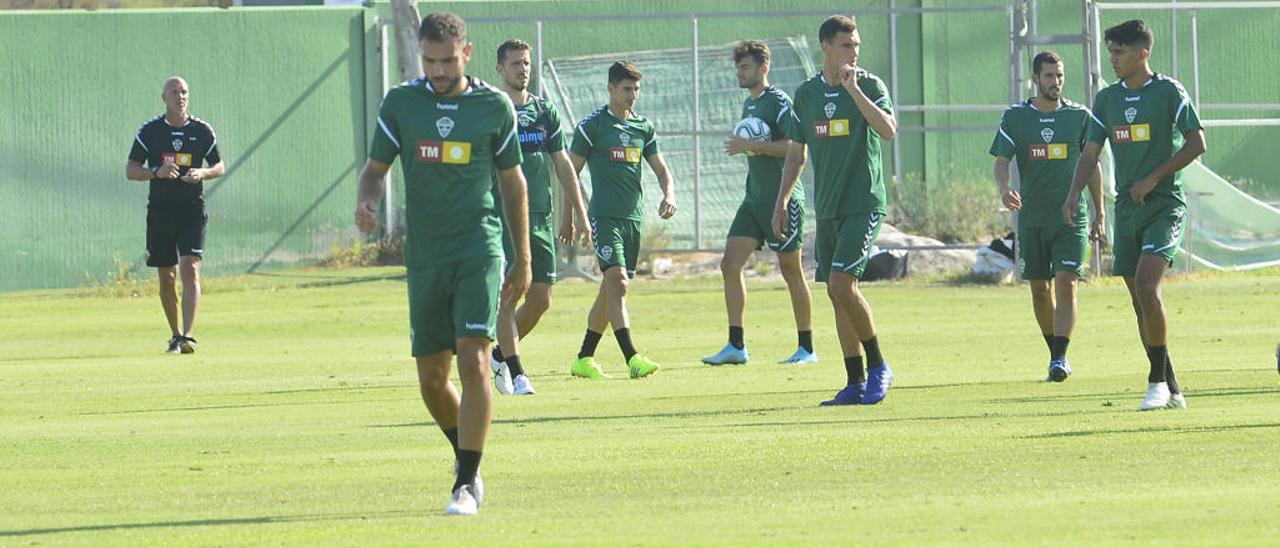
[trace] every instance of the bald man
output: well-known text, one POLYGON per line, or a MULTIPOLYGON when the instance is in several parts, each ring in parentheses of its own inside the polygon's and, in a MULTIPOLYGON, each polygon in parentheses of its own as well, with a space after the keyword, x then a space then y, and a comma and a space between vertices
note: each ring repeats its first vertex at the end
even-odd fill
POLYGON ((203 182, 223 176, 224 170, 213 129, 209 124, 188 114, 189 87, 183 78, 175 76, 164 81, 162 96, 167 111, 143 124, 135 136, 126 169, 126 177, 131 180, 150 182, 146 231, 147 265, 158 269, 161 302, 172 334, 166 352, 189 354, 195 351, 194 327, 200 296, 199 268, 204 246, 207 218, 204 205, 203 182), (177 284, 179 270, 182 278, 182 326, 179 330, 177 284))

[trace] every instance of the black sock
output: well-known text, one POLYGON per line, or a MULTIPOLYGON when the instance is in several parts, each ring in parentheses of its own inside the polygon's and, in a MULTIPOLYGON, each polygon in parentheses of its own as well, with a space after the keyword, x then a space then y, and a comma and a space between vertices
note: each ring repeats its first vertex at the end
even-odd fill
POLYGON ((804 331, 798 331, 798 345, 802 348, 811 353, 813 352, 812 333, 811 329, 804 331))
POLYGON ((525 373, 523 369, 518 356, 513 355, 511 356, 507 356, 505 362, 509 369, 510 374, 513 378, 519 375, 524 375, 525 373))
POLYGON ((478 471, 482 455, 480 451, 463 450, 459 449, 457 457, 458 463, 457 476, 452 490, 456 490, 463 485, 473 484, 478 471))
POLYGON ((1054 342, 1054 335, 1043 335, 1046 344, 1049 350, 1052 358, 1055 349, 1054 342))
POLYGON ((578 355, 579 358, 594 356, 598 344, 602 337, 602 333, 592 331, 588 329, 584 338, 580 352, 578 355))
POLYGON ((1167 350, 1167 346, 1147 346, 1147 353, 1150 364, 1150 369, 1148 381, 1151 383, 1166 382, 1166 370, 1167 350))
POLYGON ((614 331, 615 338, 624 356, 624 361, 629 362, 632 356, 633 356, 637 353, 631 340, 629 328, 622 328, 614 331))
POLYGON ((451 429, 442 429, 444 434, 451 444, 453 450, 456 458, 458 453, 458 429, 455 427, 451 429))
POLYGON ((496 362, 503 362, 504 358, 499 345, 494 345, 492 351, 492 359, 496 362))
POLYGON ((745 344, 744 339, 744 328, 740 326, 729 326, 729 343, 735 348, 740 350, 744 348, 745 344))
POLYGON ((1051 348, 1051 360, 1064 360, 1070 342, 1068 337, 1058 336, 1054 336, 1051 348))
POLYGON ((865 375, 863 367, 863 356, 844 357, 844 362, 846 370, 848 385, 860 384, 865 382, 865 375))
POLYGON ((866 356, 867 368, 877 368, 884 365, 884 361, 879 348, 877 337, 873 337, 861 342, 866 356))
POLYGON ((1171 362, 1168 357, 1166 349, 1165 356, 1165 370, 1166 380, 1171 394, 1180 394, 1181 390, 1179 385, 1177 382, 1171 362))

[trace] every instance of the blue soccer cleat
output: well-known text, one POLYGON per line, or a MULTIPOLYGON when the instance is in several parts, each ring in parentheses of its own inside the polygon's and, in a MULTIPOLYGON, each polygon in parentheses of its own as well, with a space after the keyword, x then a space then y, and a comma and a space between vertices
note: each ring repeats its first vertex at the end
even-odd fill
POLYGON ((803 347, 798 347, 796 351, 789 357, 777 363, 782 364, 803 364, 816 363, 818 360, 816 353, 805 350, 803 347))
POLYGON ((866 389, 861 400, 861 405, 871 405, 879 403, 885 398, 894 379, 894 375, 886 362, 881 367, 867 368, 867 380, 866 389))
POLYGON ((745 346, 741 349, 736 348, 731 344, 727 344, 724 348, 714 355, 702 358, 703 363, 714 366, 730 364, 747 364, 749 356, 745 346))
POLYGON ((1064 359, 1057 359, 1050 362, 1048 370, 1048 380, 1055 382, 1063 382, 1071 375, 1072 371, 1068 362, 1064 359))
POLYGON ((839 391, 833 399, 821 402, 819 406, 830 406, 859 405, 863 399, 866 388, 866 383, 861 383, 857 384, 852 384, 848 385, 839 391))

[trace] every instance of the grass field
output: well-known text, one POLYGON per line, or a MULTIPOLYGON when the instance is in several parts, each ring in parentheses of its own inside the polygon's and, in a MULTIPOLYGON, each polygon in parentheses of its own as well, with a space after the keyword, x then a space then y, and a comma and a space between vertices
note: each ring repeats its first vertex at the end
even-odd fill
MULTIPOLYGON (((1027 288, 913 283, 868 286, 885 352, 899 378, 886 403, 875 407, 817 408, 844 381, 828 305, 816 286, 816 342, 822 363, 799 367, 772 364, 795 348, 789 306, 782 282, 751 283, 746 337, 755 361, 749 366, 710 369, 697 361, 724 344, 724 320, 718 279, 637 282, 630 302, 636 343, 665 369, 651 380, 590 382, 568 378, 593 286, 571 282, 557 286, 557 302, 521 352, 540 394, 530 397, 495 397, 495 420, 482 469, 488 484, 488 500, 474 520, 441 517, 451 483, 451 452, 420 403, 408 350, 405 288, 394 269, 301 272, 212 281, 202 309, 199 353, 187 357, 162 354, 167 332, 155 298, 113 298, 98 290, 0 294, 0 545, 455 544, 749 544, 1264 545, 1280 539, 1280 401, 1274 353, 1280 334, 1280 271, 1176 280, 1167 287, 1172 358, 1188 396, 1189 410, 1137 413, 1147 369, 1123 286, 1110 279, 1082 287, 1081 317, 1070 352, 1075 375, 1064 384, 1041 383, 1048 355, 1032 321, 1027 288)), ((616 344, 606 336, 599 358, 614 375, 625 376, 616 344)))

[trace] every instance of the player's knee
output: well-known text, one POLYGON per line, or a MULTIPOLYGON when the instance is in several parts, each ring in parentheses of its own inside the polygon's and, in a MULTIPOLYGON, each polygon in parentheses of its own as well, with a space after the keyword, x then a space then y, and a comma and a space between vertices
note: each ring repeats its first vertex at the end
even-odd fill
POLYGON ((176 283, 177 275, 177 268, 172 267, 158 269, 157 278, 162 287, 171 286, 176 283))
POLYGON ((833 274, 827 283, 827 293, 832 302, 837 303, 844 302, 851 297, 856 294, 856 285, 851 277, 846 275, 835 275, 833 274))
POLYGON ((629 281, 622 267, 613 267, 605 272, 605 282, 611 294, 616 294, 625 295, 629 285, 629 281))
POLYGON ((720 269, 723 277, 727 279, 740 276, 742 271, 742 265, 737 264, 726 255, 720 262, 720 269))
POLYGON ((1157 279, 1152 280, 1140 278, 1135 282, 1135 297, 1140 303, 1149 304, 1158 302, 1160 298, 1160 281, 1157 279))
POLYGON ((449 382, 449 375, 447 367, 419 366, 419 380, 421 389, 424 394, 431 393, 445 389, 449 382))
POLYGON ((534 317, 540 317, 549 310, 551 303, 551 292, 549 289, 545 291, 535 290, 530 292, 526 297, 525 305, 526 313, 530 314, 534 317))

